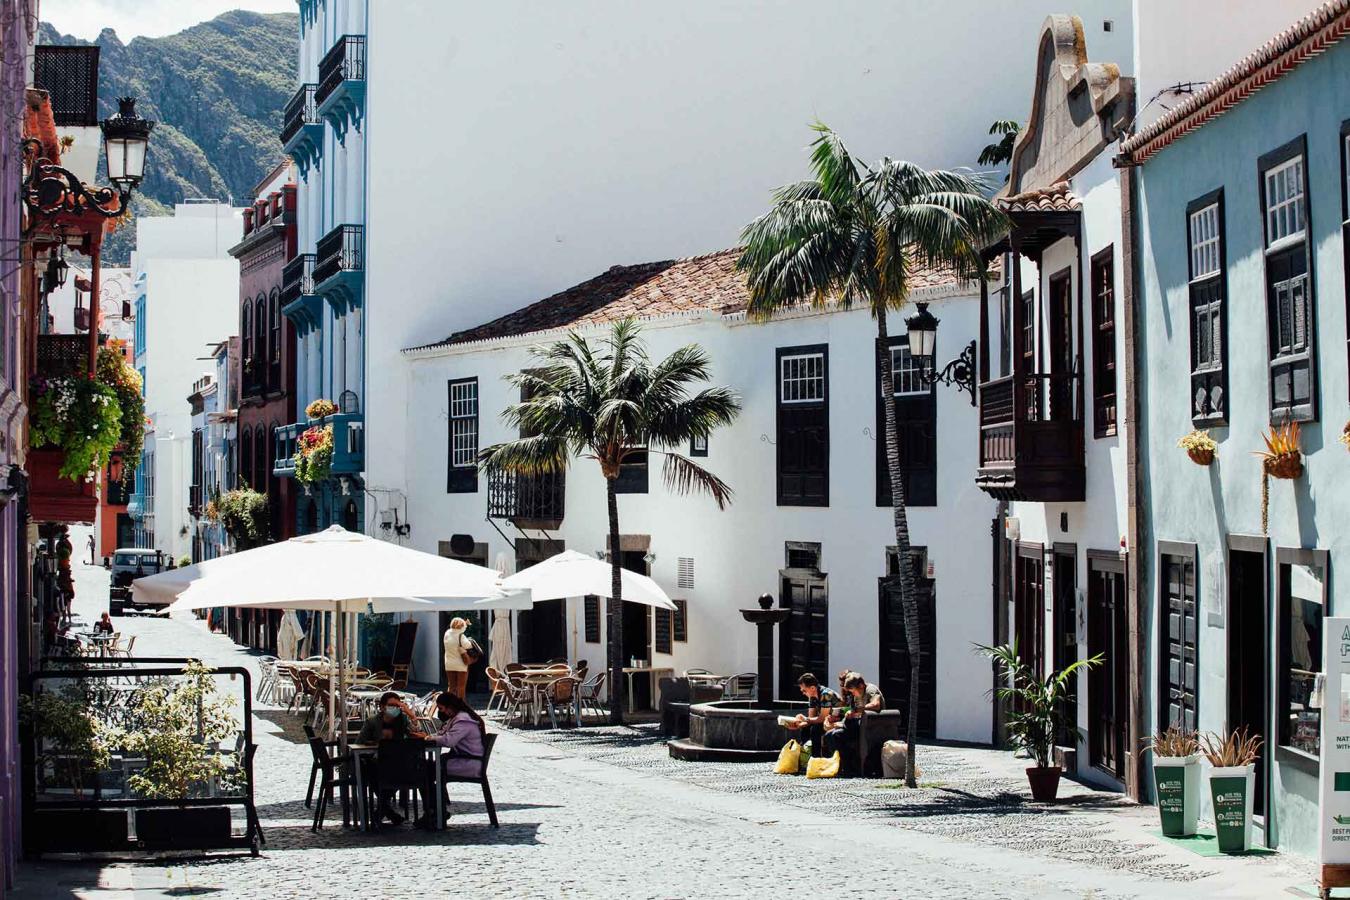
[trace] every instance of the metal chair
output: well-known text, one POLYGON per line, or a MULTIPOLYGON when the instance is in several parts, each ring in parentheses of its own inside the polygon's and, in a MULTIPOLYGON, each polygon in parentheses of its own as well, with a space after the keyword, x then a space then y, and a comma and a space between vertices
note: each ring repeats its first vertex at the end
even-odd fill
POLYGON ((564 712, 570 713, 572 718, 576 718, 576 705, 578 701, 578 688, 580 683, 574 676, 566 676, 555 680, 545 685, 542 691, 542 697, 547 707, 550 721, 553 728, 558 729, 558 722, 557 713, 560 706, 564 712))
POLYGON ((756 673, 741 673, 728 679, 723 689, 723 700, 752 700, 755 696, 758 678, 756 673))
MULTIPOLYGON (((308 740, 314 761, 314 765, 320 777, 320 781, 311 830, 317 833, 323 824, 329 802, 334 788, 353 788, 355 784, 354 778, 350 775, 339 777, 337 770, 338 761, 331 756, 327 744, 316 736, 310 736, 308 740)), ((350 823, 350 812, 347 800, 347 794, 345 789, 342 793, 343 823, 344 827, 350 823)), ((314 734, 307 729, 307 734, 314 734)))
POLYGON ((601 692, 606 682, 607 672, 601 671, 590 680, 578 686, 578 701, 581 705, 583 714, 588 710, 602 716, 606 713, 601 703, 601 692))
POLYGON ((493 711, 494 703, 504 702, 506 695, 504 687, 506 679, 503 673, 493 666, 486 666, 485 673, 488 679, 491 693, 484 710, 485 714, 493 711))

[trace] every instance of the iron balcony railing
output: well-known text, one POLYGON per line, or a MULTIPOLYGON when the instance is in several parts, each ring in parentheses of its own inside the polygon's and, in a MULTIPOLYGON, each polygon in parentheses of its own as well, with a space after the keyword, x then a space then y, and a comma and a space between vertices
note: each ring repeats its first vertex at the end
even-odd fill
POLYGON ((283 307, 305 295, 313 294, 313 274, 315 266, 315 254, 300 254, 286 263, 283 269, 280 296, 280 301, 283 307))
POLYGON ((280 141, 284 146, 297 135, 304 126, 320 124, 315 96, 318 85, 311 83, 301 85, 284 110, 280 141))
POLYGON ((317 242, 316 257, 312 276, 314 285, 318 285, 336 275, 345 272, 361 271, 363 267, 364 233, 362 225, 338 225, 317 242))
POLYGON ((488 517, 497 519, 561 522, 565 511, 565 477, 563 472, 522 475, 492 469, 488 474, 488 517))
POLYGON ((366 38, 362 35, 346 35, 339 38, 333 46, 322 58, 319 68, 319 80, 315 95, 316 104, 320 105, 346 81, 365 81, 366 38))

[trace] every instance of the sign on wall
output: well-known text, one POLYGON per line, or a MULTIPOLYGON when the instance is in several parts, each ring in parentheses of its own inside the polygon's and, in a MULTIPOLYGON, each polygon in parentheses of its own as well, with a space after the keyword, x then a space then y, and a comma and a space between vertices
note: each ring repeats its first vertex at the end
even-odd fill
POLYGON ((1319 807, 1319 842, 1323 887, 1338 886, 1345 883, 1345 867, 1350 865, 1350 617, 1329 617, 1325 619, 1323 657, 1325 674, 1319 686, 1314 687, 1313 694, 1321 696, 1321 729, 1319 807))

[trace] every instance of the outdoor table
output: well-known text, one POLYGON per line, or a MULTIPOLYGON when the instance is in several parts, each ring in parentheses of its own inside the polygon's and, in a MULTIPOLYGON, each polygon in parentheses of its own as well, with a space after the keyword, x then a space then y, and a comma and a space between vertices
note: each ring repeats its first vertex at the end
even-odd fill
POLYGON ((622 670, 625 676, 627 685, 626 703, 627 711, 632 714, 635 710, 633 691, 633 679, 635 675, 644 674, 650 678, 651 686, 652 709, 660 709, 659 682, 658 676, 666 676, 673 677, 674 669, 667 667, 624 667, 622 670))
MULTIPOLYGON (((355 785, 355 802, 358 826, 365 830, 370 830, 371 826, 369 811, 366 805, 362 757, 374 758, 378 750, 378 744, 350 743, 348 747, 355 785)), ((420 740, 424 751, 430 759, 435 770, 434 777, 436 814, 433 824, 434 830, 444 830, 444 794, 443 773, 440 758, 444 749, 440 745, 430 741, 420 740)))
MULTIPOLYGON (((559 667, 555 668, 522 669, 513 672, 509 675, 519 680, 531 692, 531 705, 534 725, 539 726, 540 706, 539 698, 540 692, 552 682, 560 678, 573 677, 574 673, 570 667, 564 672, 559 667)), ((573 703, 576 714, 576 726, 581 726, 580 709, 578 703, 573 703)))

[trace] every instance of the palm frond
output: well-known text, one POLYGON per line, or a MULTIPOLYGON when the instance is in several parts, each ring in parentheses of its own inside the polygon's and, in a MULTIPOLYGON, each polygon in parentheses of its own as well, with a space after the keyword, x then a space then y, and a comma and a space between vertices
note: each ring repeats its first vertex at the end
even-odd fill
POLYGON ((567 440, 551 435, 535 435, 494 445, 480 451, 479 462, 489 471, 497 470, 526 475, 530 475, 560 471, 566 468, 570 456, 567 440))
POLYGON ((731 502, 733 491, 722 479, 682 455, 668 451, 661 451, 664 457, 663 468, 663 481, 667 489, 682 495, 686 495, 697 491, 709 494, 722 510, 731 502))

